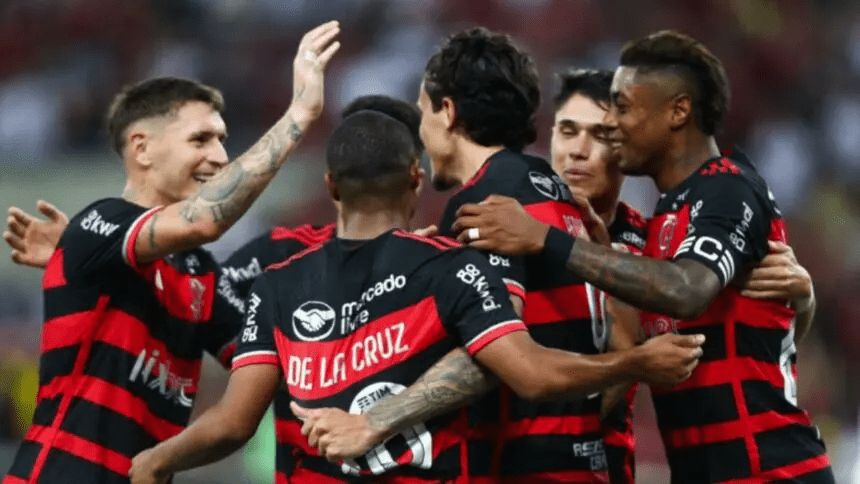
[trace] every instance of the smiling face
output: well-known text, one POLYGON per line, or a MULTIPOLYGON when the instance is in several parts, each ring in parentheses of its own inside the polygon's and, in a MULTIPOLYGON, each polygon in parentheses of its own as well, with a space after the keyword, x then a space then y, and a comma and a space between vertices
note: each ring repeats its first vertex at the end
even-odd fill
POLYGON ((208 103, 197 101, 190 101, 185 103, 172 114, 159 119, 143 121, 149 128, 145 130, 148 134, 144 155, 150 167, 147 177, 151 185, 165 202, 172 203, 186 199, 196 192, 202 184, 208 180, 227 164, 228 159, 223 142, 227 136, 225 123, 219 112, 208 103))
POLYGON ((551 142, 552 162, 554 170, 565 180, 572 190, 578 191, 591 200, 606 198, 617 200, 623 178, 618 168, 618 157, 609 145, 609 131, 603 123, 606 110, 589 97, 576 92, 556 110, 551 142))
POLYGON ((646 78, 642 80, 638 79, 636 69, 632 67, 622 66, 616 71, 611 88, 612 104, 604 119, 604 124, 613 131, 613 146, 617 147, 620 158, 619 167, 624 174, 635 175, 649 175, 655 173, 655 164, 666 147, 666 142, 671 133, 671 106, 659 87, 646 78))
POLYGON ((421 120, 419 130, 419 134, 431 163, 431 181, 435 189, 442 191, 452 188, 460 183, 456 173, 455 143, 453 139, 451 127, 453 123, 453 102, 448 98, 444 98, 439 110, 434 111, 430 98, 422 82, 419 94, 418 105, 421 112, 421 120))

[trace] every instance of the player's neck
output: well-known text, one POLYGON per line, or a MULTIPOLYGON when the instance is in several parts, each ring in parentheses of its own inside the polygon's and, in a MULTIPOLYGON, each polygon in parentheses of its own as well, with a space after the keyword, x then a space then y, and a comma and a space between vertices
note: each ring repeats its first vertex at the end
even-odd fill
POLYGON ((609 203, 602 203, 598 202, 593 204, 592 207, 608 229, 614 222, 616 217, 619 201, 618 197, 616 197, 609 203))
POLYGON ((122 193, 122 198, 137 205, 148 208, 170 204, 171 202, 163 200, 156 190, 148 189, 144 183, 136 183, 129 179, 122 193))
POLYGON ((504 146, 483 146, 468 140, 463 140, 458 148, 457 155, 457 172, 455 175, 459 184, 461 185, 466 183, 478 173, 486 160, 496 153, 504 149, 504 146))
POLYGON ((345 208, 338 213, 337 228, 337 236, 344 239, 357 240, 366 240, 373 239, 384 233, 396 229, 410 231, 410 217, 401 206, 393 209, 345 208))
POLYGON ((667 152, 663 160, 658 161, 659 170, 653 178, 660 192, 664 193, 676 187, 691 175, 707 160, 720 155, 719 149, 713 136, 708 136, 698 131, 687 132, 685 138, 682 133, 678 140, 667 152))

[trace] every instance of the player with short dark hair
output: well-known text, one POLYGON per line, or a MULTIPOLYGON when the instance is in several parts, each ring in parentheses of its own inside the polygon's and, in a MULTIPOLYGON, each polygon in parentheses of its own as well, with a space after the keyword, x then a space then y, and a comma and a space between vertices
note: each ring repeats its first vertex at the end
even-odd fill
POLYGON ((458 225, 478 229, 480 236, 473 246, 509 253, 540 253, 613 295, 643 309, 643 327, 649 334, 701 332, 708 334, 702 362, 689 381, 673 389, 654 389, 654 401, 674 482, 773 482, 834 483, 823 442, 807 414, 797 406, 795 371, 795 316, 811 309, 783 299, 754 300, 742 295, 731 283, 742 281, 753 265, 766 257, 770 241, 786 241, 785 223, 764 181, 738 149, 721 156, 713 136, 726 114, 729 88, 722 65, 699 41, 673 31, 662 31, 626 45, 612 84, 613 104, 603 122, 616 131, 611 140, 620 151, 620 169, 625 173, 651 176, 663 194, 649 226, 644 258, 622 253, 571 237, 528 216, 513 198, 492 197, 480 205, 463 206, 458 225))
MULTIPOLYGON (((423 177, 406 127, 386 115, 365 110, 345 118, 330 136, 327 151, 329 193, 338 204, 337 238, 313 247, 271 268, 254 283, 246 308, 246 323, 228 387, 222 399, 181 434, 135 457, 131 482, 164 482, 174 472, 216 460, 238 448, 251 436, 284 377, 293 397, 306 407, 329 406, 360 413, 378 400, 411 384, 437 360, 461 345, 524 396, 535 398, 590 392, 605 380, 615 381, 647 372, 660 381, 677 381, 693 366, 701 338, 670 335, 624 353, 591 358, 538 346, 530 337, 508 301, 505 286, 483 257, 447 238, 425 238, 407 232, 423 177)), ((462 409, 419 424, 364 456, 343 464, 344 473, 378 475, 373 481, 422 482, 467 476, 471 461, 465 445, 470 432, 462 409)), ((332 476, 303 463, 306 473, 319 472, 317 480, 343 479, 343 474, 332 476)))
POLYGON ((294 100, 285 114, 258 143, 229 165, 222 142, 227 132, 219 112, 223 105, 217 90, 187 80, 164 78, 141 82, 120 93, 111 110, 111 133, 124 161, 128 179, 122 197, 95 201, 70 221, 46 267, 44 280, 45 308, 39 390, 34 421, 3 483, 48 482, 126 483, 132 457, 141 450, 179 432, 187 422, 199 378, 201 354, 206 350, 228 364, 241 317, 214 291, 218 268, 210 254, 196 247, 219 237, 243 214, 276 173, 301 136, 322 111, 323 69, 340 44, 332 43, 339 30, 336 21, 314 29, 302 39, 294 68, 294 100))

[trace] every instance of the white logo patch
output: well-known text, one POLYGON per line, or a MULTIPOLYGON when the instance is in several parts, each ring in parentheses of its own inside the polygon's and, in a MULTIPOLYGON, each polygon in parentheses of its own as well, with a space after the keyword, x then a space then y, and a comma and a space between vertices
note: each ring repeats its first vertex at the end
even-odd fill
MULTIPOLYGON (((432 451, 433 447, 432 436, 424 424, 418 424, 400 433, 406 440, 412 455, 412 459, 408 464, 423 469, 429 469, 432 465, 433 460, 432 451)), ((349 412, 353 414, 361 414, 371 408, 380 400, 389 395, 398 394, 406 388, 402 385, 391 382, 377 382, 369 385, 360 391, 352 401, 349 412)), ((365 455, 371 472, 378 475, 398 465, 389 451, 383 443, 368 451, 365 455)), ((354 461, 346 461, 342 466, 343 473, 357 475, 360 470, 354 461)))
POLYGON ((537 171, 529 171, 529 178, 535 189, 548 198, 555 200, 559 200, 560 196, 560 190, 558 185, 549 177, 537 171))
POLYGON ((102 219, 101 215, 96 210, 92 210, 81 222, 81 227, 86 230, 105 237, 109 236, 120 226, 117 224, 109 223, 102 219))
POLYGON ((295 310, 292 316, 292 324, 295 336, 304 341, 318 341, 330 335, 335 325, 336 315, 334 309, 324 302, 313 301, 309 301, 304 303, 295 310))
POLYGON ((484 312, 489 312, 501 308, 501 305, 497 303, 490 291, 490 287, 485 275, 474 265, 470 263, 456 273, 456 276, 464 283, 469 286, 474 288, 482 302, 482 308, 484 312))

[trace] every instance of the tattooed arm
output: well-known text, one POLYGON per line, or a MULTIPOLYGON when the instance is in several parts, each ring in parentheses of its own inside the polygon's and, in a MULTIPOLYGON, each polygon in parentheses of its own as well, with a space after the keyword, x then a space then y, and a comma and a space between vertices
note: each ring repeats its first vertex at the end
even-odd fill
POLYGON ((294 64, 293 100, 285 115, 253 146, 209 181, 202 185, 198 191, 186 200, 167 206, 145 222, 135 245, 136 261, 149 262, 171 253, 196 247, 219 238, 250 206, 276 174, 312 122, 320 115, 323 106, 324 68, 341 44, 333 40, 339 32, 338 22, 334 21, 322 25, 308 32, 301 40, 294 64))

